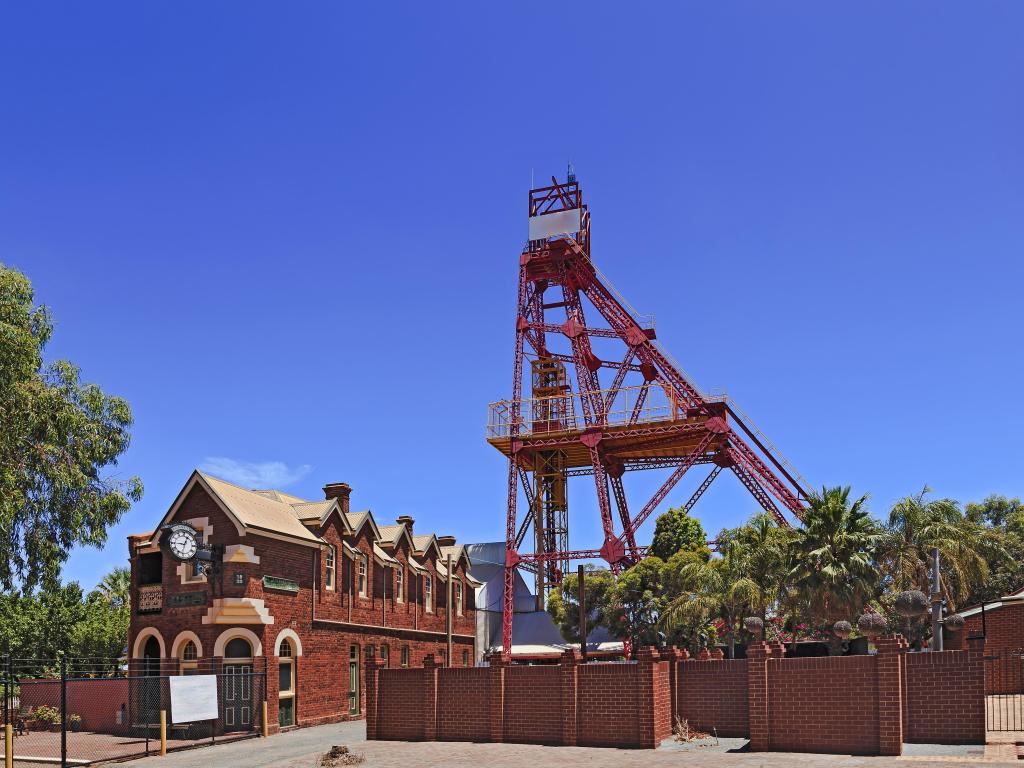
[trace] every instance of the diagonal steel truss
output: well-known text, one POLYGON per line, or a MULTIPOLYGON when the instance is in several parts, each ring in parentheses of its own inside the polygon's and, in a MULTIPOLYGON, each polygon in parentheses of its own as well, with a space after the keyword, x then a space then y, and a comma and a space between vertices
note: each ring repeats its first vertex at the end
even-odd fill
POLYGON ((654 329, 643 322, 600 276, 590 259, 589 213, 574 177, 561 184, 553 176, 551 186, 530 190, 529 217, 578 213, 579 231, 530 241, 520 257, 512 398, 507 404, 507 442, 498 447, 508 455, 506 542, 502 644, 507 659, 511 653, 515 570, 521 565, 535 571, 575 559, 604 559, 615 573, 644 557, 648 548, 637 544, 638 531, 694 464, 715 465, 685 505, 689 512, 725 467, 731 470, 757 501, 781 525, 789 525, 783 510, 800 519, 807 493, 784 462, 741 418, 728 403, 706 398, 657 344, 654 329), (580 460, 564 469, 564 478, 593 475, 604 540, 600 549, 520 552, 534 516, 528 512, 518 523, 517 504, 520 484, 531 510, 535 508, 534 487, 530 481, 532 457, 549 450, 575 451, 580 460), (523 410, 523 379, 527 356, 559 361, 574 371, 582 424, 533 434, 523 410), (622 480, 623 472, 659 468, 672 470, 646 503, 632 515, 622 480), (638 375, 643 378, 628 418, 613 424, 610 417, 627 377, 638 375), (671 418, 644 419, 654 387, 664 391, 673 405, 671 418), (594 338, 620 341, 625 347, 618 361, 601 360, 590 342, 594 338), (583 300, 607 325, 589 326, 583 300), (566 322, 558 324, 545 316, 545 310, 563 308, 566 322), (610 388, 602 389, 600 370, 615 371, 610 388), (568 341, 569 353, 553 351, 549 342, 568 341), (614 499, 621 529, 616 531, 610 499, 614 499), (557 290, 553 300, 544 301, 548 290, 557 290))

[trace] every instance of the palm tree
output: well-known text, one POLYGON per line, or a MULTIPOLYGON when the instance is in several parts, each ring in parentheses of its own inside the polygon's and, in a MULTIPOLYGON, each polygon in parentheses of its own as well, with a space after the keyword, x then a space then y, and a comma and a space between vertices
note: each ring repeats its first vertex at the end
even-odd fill
POLYGON ((789 567, 788 550, 794 536, 793 530, 787 527, 780 527, 769 515, 762 513, 754 517, 745 525, 731 532, 742 554, 743 570, 757 586, 758 594, 751 604, 751 608, 763 621, 767 622, 769 609, 778 606, 783 590, 786 585, 789 567))
POLYGON ((725 625, 730 658, 735 658, 735 640, 739 621, 747 608, 760 600, 762 593, 758 584, 745 573, 742 548, 735 540, 727 540, 719 545, 719 554, 710 558, 692 557, 680 568, 678 574, 681 593, 671 601, 662 613, 661 625, 668 630, 674 630, 682 625, 700 625, 711 619, 721 619, 725 625))
POLYGON ((127 607, 130 599, 131 583, 131 577, 130 570, 125 567, 116 567, 104 576, 95 588, 109 604, 116 608, 127 607))
POLYGON ((890 589, 895 592, 911 589, 928 591, 931 549, 937 548, 940 556, 942 582, 947 600, 953 609, 967 597, 974 586, 983 582, 988 573, 988 566, 981 551, 991 546, 985 535, 984 526, 967 518, 956 501, 949 499, 927 500, 930 489, 926 486, 919 494, 901 499, 891 508, 881 558, 890 589))
POLYGON ((866 508, 867 496, 850 503, 850 487, 833 487, 811 494, 803 525, 796 530, 789 549, 790 558, 789 587, 794 589, 812 624, 821 625, 839 619, 849 619, 857 615, 874 593, 878 578, 876 555, 883 535, 866 508))

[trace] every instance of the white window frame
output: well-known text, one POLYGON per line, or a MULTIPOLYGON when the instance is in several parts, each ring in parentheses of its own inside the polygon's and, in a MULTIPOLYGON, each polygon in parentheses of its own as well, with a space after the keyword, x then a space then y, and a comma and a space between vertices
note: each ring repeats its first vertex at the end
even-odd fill
POLYGON ((329 544, 327 550, 325 561, 325 588, 330 591, 334 591, 336 581, 335 577, 336 573, 336 548, 329 544))
POLYGON ((281 652, 279 655, 279 667, 287 666, 289 670, 290 686, 288 691, 283 691, 279 689, 279 699, 290 699, 292 702, 292 720, 291 724, 284 727, 294 727, 297 722, 297 714, 295 706, 295 700, 297 684, 295 661, 295 647, 289 638, 285 638, 281 644, 281 652), (287 647, 287 654, 282 653, 287 647))
POLYGON ((461 580, 454 580, 455 593, 456 615, 461 616, 463 615, 463 585, 461 580))
POLYGON ((198 667, 198 648, 193 640, 186 640, 181 647, 179 662, 180 674, 188 674, 188 670, 196 670, 198 667), (186 656, 187 652, 190 647, 195 651, 196 655, 190 659, 186 656))
POLYGON ((405 565, 399 565, 396 569, 395 598, 396 602, 401 603, 405 602, 404 592, 405 588, 405 565))
POLYGON ((359 553, 356 557, 358 596, 365 599, 368 595, 369 572, 367 555, 359 553))
POLYGON ((428 613, 434 613, 433 602, 433 580, 431 574, 426 574, 423 576, 424 584, 424 611, 428 613))

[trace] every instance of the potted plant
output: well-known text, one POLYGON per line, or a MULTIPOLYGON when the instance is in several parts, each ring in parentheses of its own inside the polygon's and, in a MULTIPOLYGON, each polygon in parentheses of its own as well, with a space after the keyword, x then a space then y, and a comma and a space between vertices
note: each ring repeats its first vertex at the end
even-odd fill
POLYGON ((82 725, 82 719, 81 715, 77 714, 71 714, 68 718, 68 723, 71 731, 76 732, 81 731, 82 725))
POLYGON ((60 732, 61 718, 60 711, 55 707, 43 705, 35 708, 32 713, 34 718, 39 725, 41 730, 48 730, 52 732, 60 732))

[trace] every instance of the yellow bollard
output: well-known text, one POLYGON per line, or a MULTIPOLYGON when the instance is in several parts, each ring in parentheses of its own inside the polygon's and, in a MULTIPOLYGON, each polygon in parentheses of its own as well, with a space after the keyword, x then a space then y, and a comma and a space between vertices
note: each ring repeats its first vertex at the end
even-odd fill
POLYGON ((166 735, 166 710, 160 710, 160 756, 166 756, 167 752, 166 735))
POLYGON ((5 726, 5 768, 13 768, 13 727, 10 723, 5 726))
POLYGON ((264 700, 262 703, 262 736, 266 738, 269 734, 268 711, 268 706, 267 701, 264 700))

